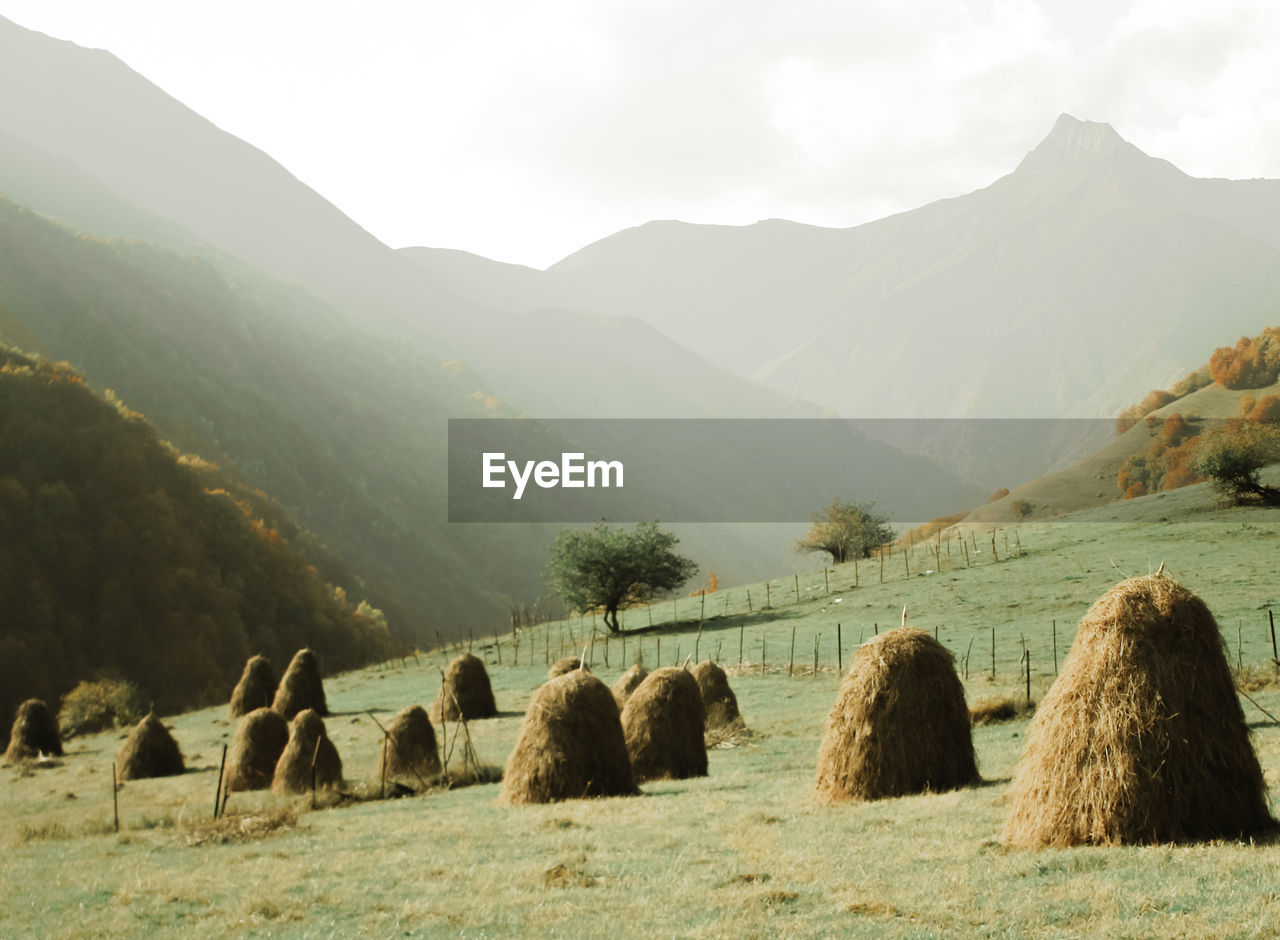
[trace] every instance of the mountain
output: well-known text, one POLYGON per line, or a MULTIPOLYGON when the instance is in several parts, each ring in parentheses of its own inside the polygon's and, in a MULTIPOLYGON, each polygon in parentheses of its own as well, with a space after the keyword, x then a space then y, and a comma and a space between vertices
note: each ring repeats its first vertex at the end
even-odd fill
POLYGON ((299 647, 313 646, 329 670, 355 666, 391 652, 390 638, 376 611, 357 608, 316 569, 341 570, 341 562, 270 500, 228 480, 206 462, 166 447, 146 421, 113 398, 99 398, 69 364, 37 360, 0 346, 0 509, 0 714, 9 715, 24 698, 41 697, 52 705, 79 681, 111 674, 135 683, 146 700, 164 712, 226 700, 247 657, 263 652, 281 668, 299 647))
POLYGON ((1162 386, 1188 371, 1219 331, 1252 333, 1273 317, 1280 267, 1280 182, 1191 179, 1166 161, 1146 156, 1107 125, 1061 115, 1046 138, 1010 173, 983 189, 852 228, 830 229, 772 220, 742 227, 655 222, 608 237, 573 254, 534 278, 528 270, 484 281, 446 255, 415 259, 435 277, 481 302, 511 303, 517 291, 526 296, 525 310, 554 307, 640 318, 724 368, 756 379, 792 399, 809 400, 850 417, 1015 417, 1110 416, 1149 387, 1162 386))

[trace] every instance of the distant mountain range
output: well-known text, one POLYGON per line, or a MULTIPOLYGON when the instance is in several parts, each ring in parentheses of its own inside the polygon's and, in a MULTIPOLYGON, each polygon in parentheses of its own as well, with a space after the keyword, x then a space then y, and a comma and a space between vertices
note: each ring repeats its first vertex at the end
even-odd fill
MULTIPOLYGON (((1274 318, 1280 268, 1280 182, 1196 180, 1126 144, 1110 127, 1065 117, 1015 171, 983 190, 850 229, 828 229, 775 220, 741 228, 655 222, 605 238, 542 272, 443 249, 390 250, 262 152, 220 130, 108 54, 43 36, 0 18, 0 84, 23 91, 0 99, 0 340, 78 365, 96 387, 117 389, 166 436, 269 492, 345 556, 399 631, 418 640, 501 622, 506 600, 537 594, 551 528, 533 526, 449 526, 445 520, 445 424, 448 417, 695 418, 931 417, 1105 415, 1189 370, 1226 333, 1255 333, 1274 318)), ((896 443, 935 459, 935 468, 914 461, 902 484, 940 494, 939 513, 968 508, 954 502, 1035 476, 1067 450, 1060 445, 1016 456, 967 429, 896 443)), ((705 570, 718 570, 723 582, 776 572, 785 540, 691 532, 705 570)), ((715 499, 715 487, 698 480, 697 494, 715 499)))

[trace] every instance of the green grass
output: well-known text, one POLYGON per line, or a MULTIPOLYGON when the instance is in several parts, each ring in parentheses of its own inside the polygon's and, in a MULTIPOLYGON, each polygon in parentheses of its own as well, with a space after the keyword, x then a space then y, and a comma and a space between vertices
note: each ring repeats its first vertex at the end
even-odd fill
MULTIPOLYGON (((641 797, 512 808, 497 805, 495 783, 395 800, 356 801, 317 810, 262 794, 233 794, 229 835, 208 825, 221 750, 234 730, 221 707, 177 716, 171 720, 191 771, 177 779, 130 782, 120 790, 121 833, 111 827, 110 766, 119 732, 72 739, 56 767, 0 770, 0 935, 133 935, 143 931, 307 935, 477 935, 881 936, 1114 935, 1257 936, 1280 921, 1280 845, 1210 845, 1016 852, 1000 846, 1007 788, 1026 733, 1025 719, 973 729, 984 787, 833 809, 812 803, 816 750, 839 681, 835 640, 839 623, 844 667, 859 638, 898 624, 905 604, 910 623, 932 631, 969 666, 968 701, 1026 694, 1019 666, 1024 641, 1032 662, 1032 698, 1040 700, 1053 679, 1052 624, 1056 620, 1060 661, 1088 604, 1123 576, 1153 571, 1160 565, 1204 598, 1222 625, 1231 657, 1257 669, 1273 655, 1265 608, 1280 600, 1274 569, 1280 512, 1260 509, 1214 509, 1202 491, 1196 512, 1182 506, 1179 522, 1160 522, 1176 493, 1107 507, 1117 517, 1025 525, 1007 534, 1024 552, 1006 558, 1001 527, 993 563, 988 528, 975 532, 969 568, 955 540, 936 557, 917 546, 907 575, 900 555, 886 561, 883 585, 875 563, 860 563, 857 589, 851 565, 799 576, 800 602, 792 578, 771 582, 772 609, 762 612, 763 586, 738 587, 709 596, 700 640, 697 597, 678 599, 679 623, 670 624, 670 604, 628 613, 627 656, 618 640, 597 641, 593 654, 596 673, 611 683, 641 648, 654 666, 661 637, 663 662, 720 653, 753 734, 736 747, 712 750, 707 779, 644 785, 641 797), (996 630, 996 674, 991 678, 991 628, 996 630), (819 638, 819 670, 813 673, 814 637, 819 638), (796 661, 788 676, 793 629, 796 661)), ((333 715, 327 723, 351 782, 372 793, 379 734, 364 709, 384 718, 411 702, 430 703, 450 649, 326 680, 333 715)), ((470 725, 480 761, 501 766, 514 742, 520 718, 550 659, 583 647, 581 622, 526 630, 517 656, 511 637, 483 643, 502 716, 470 725)), ((1280 728, 1244 702, 1268 782, 1280 782, 1280 728)), ((1280 689, 1251 692, 1262 707, 1280 714, 1280 689)))

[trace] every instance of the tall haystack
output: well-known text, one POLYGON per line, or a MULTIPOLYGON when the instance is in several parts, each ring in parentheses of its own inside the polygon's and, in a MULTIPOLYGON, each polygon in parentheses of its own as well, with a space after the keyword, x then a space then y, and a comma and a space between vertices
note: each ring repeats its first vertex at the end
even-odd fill
POLYGON ((612 692, 620 713, 633 692, 649 674, 647 668, 641 663, 636 663, 624 672, 612 687, 612 692))
POLYGON ((632 795, 638 793, 617 709, 610 690, 601 680, 584 671, 574 671, 548 681, 535 691, 503 775, 499 800, 508 804, 543 803, 587 797, 632 795))
POLYGON ((686 669, 673 667, 662 667, 651 672, 639 685, 628 699, 621 713, 621 722, 627 746, 638 781, 707 776, 707 760, 705 742, 705 712, 697 682, 686 669))
POLYGON ((1012 810, 1002 841, 1020 847, 1165 843, 1240 837, 1273 829, 1264 780, 1235 690, 1219 628, 1203 601, 1170 578, 1161 574, 1124 580, 1101 597, 1084 616, 1060 674, 1036 713, 1011 791, 1012 810))
POLYGON ((63 750, 59 729, 45 702, 39 699, 30 699, 23 702, 16 712, 4 758, 7 764, 37 759, 41 756, 62 756, 63 750))
POLYGON ((154 713, 150 713, 134 727, 116 757, 116 771, 119 780, 134 780, 179 775, 185 772, 184 760, 178 745, 167 728, 154 713))
POLYGON ((442 771, 435 733, 426 710, 417 704, 401 710, 386 727, 387 734, 380 745, 380 755, 377 773, 379 777, 395 781, 413 788, 419 788, 442 771))
POLYGON ((940 792, 979 783, 965 694, 950 652, 925 631, 905 626, 882 633, 862 645, 853 658, 829 718, 818 756, 817 799, 822 802, 868 801, 928 791, 940 792))
POLYGON ((316 788, 336 788, 342 784, 342 763, 337 750, 328 737, 323 720, 314 709, 305 709, 297 714, 292 722, 289 740, 274 769, 271 791, 278 795, 308 793, 312 787, 314 761, 314 780, 316 788))
POLYGON ((444 679, 433 706, 432 715, 438 721, 445 720, 454 721, 464 718, 469 720, 493 717, 498 713, 489 678, 483 662, 467 652, 454 658, 445 672, 444 679))
POLYGON ((272 709, 264 707, 251 711, 241 719, 228 754, 225 787, 228 792, 267 789, 271 786, 276 765, 288 742, 289 726, 283 717, 272 709))
POLYGON ((744 724, 738 705, 736 696, 730 687, 726 673, 718 664, 708 660, 693 666, 690 671, 698 685, 704 706, 707 731, 743 728, 744 724))
POLYGON ((292 659, 276 691, 272 707, 287 720, 291 720, 300 712, 307 709, 314 710, 320 717, 329 715, 317 657, 308 647, 298 651, 292 659))
POLYGON ((261 655, 255 655, 247 661, 240 678, 232 693, 230 701, 230 718, 240 718, 259 708, 271 707, 277 690, 277 677, 270 660, 261 655))
POLYGON ((583 664, 580 658, 575 656, 560 659, 553 663, 548 672, 548 678, 554 678, 560 675, 583 668, 583 664))

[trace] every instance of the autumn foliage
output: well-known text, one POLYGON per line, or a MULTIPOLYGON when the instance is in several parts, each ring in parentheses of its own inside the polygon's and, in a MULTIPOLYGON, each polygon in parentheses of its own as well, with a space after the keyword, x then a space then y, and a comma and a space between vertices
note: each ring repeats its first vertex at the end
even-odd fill
POLYGON ((1154 434, 1146 451, 1129 457, 1122 466, 1117 477, 1117 485, 1127 499, 1163 490, 1169 490, 1197 482, 1201 479, 1191 468, 1195 450, 1200 440, 1194 426, 1179 413, 1172 413, 1162 422, 1151 418, 1154 434))
POLYGON ((1254 338, 1242 337, 1234 347, 1220 347, 1212 354, 1209 366, 1213 381, 1229 389, 1243 389, 1264 387, 1274 383, 1280 375, 1280 326, 1266 329, 1254 338))

